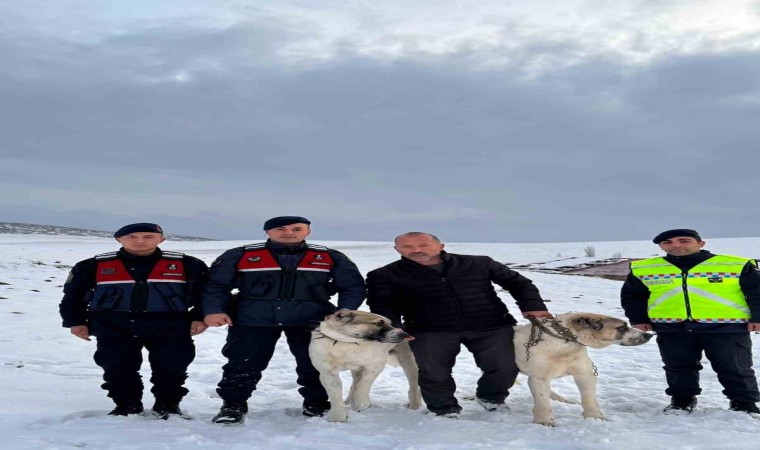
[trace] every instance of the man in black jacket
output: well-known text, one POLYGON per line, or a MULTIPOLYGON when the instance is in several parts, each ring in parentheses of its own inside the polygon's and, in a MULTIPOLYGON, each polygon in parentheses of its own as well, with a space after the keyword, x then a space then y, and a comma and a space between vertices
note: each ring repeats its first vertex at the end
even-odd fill
POLYGON ((319 373, 312 364, 308 352, 312 329, 326 316, 337 310, 330 300, 331 295, 338 294, 338 309, 357 309, 364 300, 366 291, 363 277, 354 263, 340 252, 325 247, 307 244, 304 239, 311 233, 310 220, 296 216, 274 217, 264 223, 264 229, 269 238, 265 243, 253 244, 228 250, 212 263, 209 280, 203 294, 203 305, 206 324, 210 326, 229 325, 227 341, 221 352, 227 359, 217 391, 224 402, 220 412, 212 420, 216 423, 238 423, 243 421, 248 410, 247 402, 272 357, 279 337, 284 331, 291 352, 296 360, 297 383, 302 386, 298 391, 304 398, 302 411, 305 416, 320 416, 330 409, 328 396, 319 380, 319 373), (231 292, 234 288, 238 291, 233 301, 231 292))
POLYGON ((367 278, 368 304, 372 312, 388 317, 397 326, 403 325, 404 329, 415 337, 410 344, 420 369, 419 382, 423 398, 431 412, 444 416, 456 416, 462 411, 454 395, 456 388, 452 372, 461 343, 473 354, 476 363, 483 373, 477 384, 476 401, 488 411, 501 410, 519 371, 514 360, 513 327, 517 322, 508 312, 506 306, 497 295, 492 283, 496 283, 508 291, 515 299, 524 317, 547 318, 551 317, 537 289, 530 280, 489 257, 452 254, 443 251, 444 245, 437 237, 427 233, 409 232, 395 238, 395 250, 402 255, 401 260, 369 272, 367 278))
POLYGON ((691 412, 697 406, 697 397, 701 392, 699 381, 703 351, 724 388, 723 393, 729 398, 731 410, 760 414, 756 402, 760 400, 760 394, 754 372, 749 331, 760 331, 760 273, 755 260, 725 255, 716 255, 702 249, 705 244, 697 231, 690 229, 672 229, 658 234, 653 240, 667 255, 631 262, 631 270, 621 290, 621 303, 632 326, 643 331, 655 331, 660 352, 664 365, 668 387, 665 392, 672 397, 664 412, 679 411, 691 412))
POLYGON ((161 227, 151 223, 137 223, 124 226, 113 235, 122 246, 119 251, 103 254, 77 263, 72 269, 64 287, 64 296, 59 307, 64 326, 76 337, 89 341, 91 336, 97 337, 97 347, 94 357, 95 361, 104 371, 102 387, 117 405, 109 415, 123 416, 143 413, 142 397, 143 386, 139 372, 142 361, 142 349, 147 348, 152 372, 152 392, 156 398, 152 413, 164 419, 172 415, 180 415, 179 403, 188 391, 183 385, 187 377, 187 368, 196 355, 192 336, 207 330, 200 307, 200 290, 208 274, 207 266, 203 261, 180 253, 163 251, 157 246, 165 240, 161 227))

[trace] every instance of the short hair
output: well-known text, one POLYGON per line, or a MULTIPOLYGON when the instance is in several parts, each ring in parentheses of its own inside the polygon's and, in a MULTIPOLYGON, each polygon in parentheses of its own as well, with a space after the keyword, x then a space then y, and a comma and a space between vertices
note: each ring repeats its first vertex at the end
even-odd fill
POLYGON ((410 232, 409 232, 398 235, 394 240, 394 245, 398 243, 397 242, 400 238, 405 237, 412 237, 423 236, 423 235, 431 237, 435 242, 441 243, 441 240, 436 236, 430 233, 414 231, 410 232))

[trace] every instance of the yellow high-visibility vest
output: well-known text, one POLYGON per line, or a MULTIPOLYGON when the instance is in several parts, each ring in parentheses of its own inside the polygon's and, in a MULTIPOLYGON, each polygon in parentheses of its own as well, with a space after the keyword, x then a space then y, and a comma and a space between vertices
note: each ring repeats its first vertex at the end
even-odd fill
POLYGON ((700 322, 737 323, 749 322, 750 311, 739 283, 739 278, 743 268, 749 262, 756 265, 756 261, 747 258, 725 255, 716 255, 684 272, 661 257, 653 258, 632 262, 631 267, 632 273, 647 286, 650 292, 648 303, 648 314, 651 322, 678 322, 690 319, 700 322))

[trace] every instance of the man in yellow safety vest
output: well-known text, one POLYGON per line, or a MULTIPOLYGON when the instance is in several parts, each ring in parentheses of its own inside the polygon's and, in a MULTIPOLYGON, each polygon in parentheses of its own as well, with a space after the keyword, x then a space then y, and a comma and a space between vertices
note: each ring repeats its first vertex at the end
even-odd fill
POLYGON ((705 244, 697 231, 689 229, 673 229, 661 233, 652 240, 665 252, 665 256, 631 262, 631 270, 621 290, 621 303, 632 326, 643 331, 655 331, 668 385, 665 393, 671 396, 671 403, 665 409, 666 413, 685 411, 690 413, 695 407, 700 393, 699 372, 702 368, 701 361, 703 351, 724 388, 723 393, 730 399, 730 410, 760 414, 756 402, 760 401, 760 394, 752 363, 750 331, 760 331, 760 274, 755 260, 735 256, 717 255, 702 249, 705 244))

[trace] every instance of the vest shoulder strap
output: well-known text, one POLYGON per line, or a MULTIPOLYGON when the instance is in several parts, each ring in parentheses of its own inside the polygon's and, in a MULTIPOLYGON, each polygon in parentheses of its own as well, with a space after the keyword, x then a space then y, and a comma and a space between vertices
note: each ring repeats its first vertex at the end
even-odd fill
POLYGON ((244 249, 245 251, 252 250, 264 249, 265 247, 265 243, 255 243, 253 244, 249 244, 244 246, 244 249))
POLYGON ((171 259, 183 259, 184 255, 184 253, 169 251, 165 251, 161 251, 162 258, 171 259))
POLYGON ((109 252, 96 255, 95 258, 100 261, 105 260, 116 259, 118 254, 118 251, 111 251, 113 252, 109 252))
POLYGON ((307 244, 308 249, 316 251, 318 251, 326 252, 330 249, 324 246, 312 244, 307 244))

